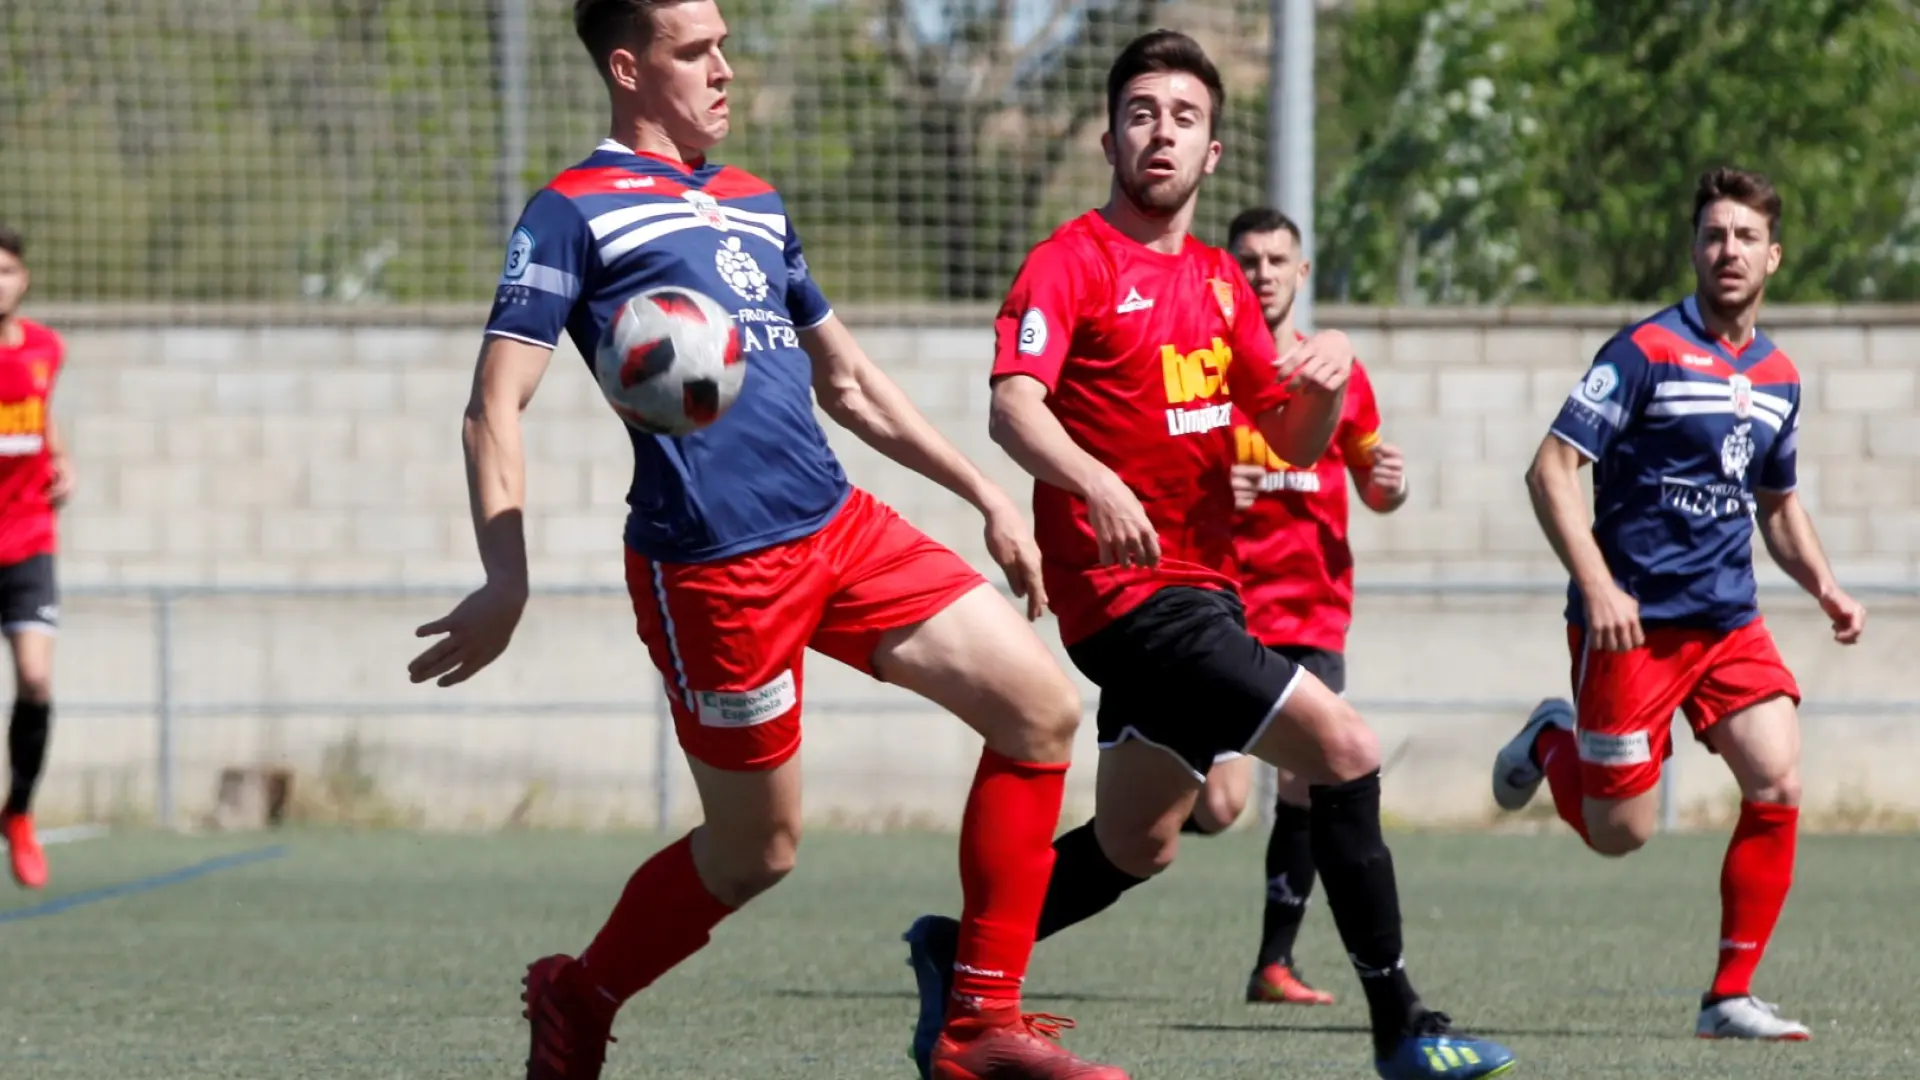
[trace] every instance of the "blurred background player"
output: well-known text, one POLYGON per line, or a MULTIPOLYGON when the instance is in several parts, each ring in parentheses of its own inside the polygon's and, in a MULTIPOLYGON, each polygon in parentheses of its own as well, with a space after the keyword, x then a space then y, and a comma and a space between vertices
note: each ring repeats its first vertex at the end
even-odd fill
MULTIPOLYGON (((1129 43, 1109 69, 1104 149, 1114 172, 1108 204, 1066 223, 1029 253, 997 317, 991 436, 1035 478, 1034 505, 1047 589, 1071 660, 1102 690, 1097 713, 1101 748, 1094 820, 1062 835, 1039 929, 1042 938, 1091 917, 1170 864, 1208 769, 1224 755, 1251 753, 1294 769, 1311 783, 1313 847, 1339 931, 1369 999, 1375 1067, 1383 1077, 1479 1077, 1504 1071, 1513 1061, 1504 1047, 1454 1033, 1447 1016, 1424 1008, 1405 971, 1393 862, 1380 833, 1377 741, 1360 716, 1316 678, 1249 635, 1234 579, 1231 413, 1240 406, 1281 457, 1319 461, 1338 427, 1352 358, 1344 334, 1322 334, 1279 357, 1256 296, 1230 255, 1188 236, 1199 189, 1223 151, 1214 134, 1224 96, 1217 69, 1192 37, 1158 30, 1129 43)), ((906 935, 922 998, 922 1046, 952 979, 952 920, 926 915, 906 935)))
POLYGON ((1596 853, 1619 857, 1643 847, 1656 829, 1658 777, 1671 748, 1671 716, 1682 709, 1697 739, 1725 760, 1742 793, 1740 814, 1722 867, 1719 963, 1695 1025, 1701 1038, 1805 1040, 1810 1031, 1751 994, 1751 982, 1788 896, 1794 866, 1800 793, 1798 689, 1759 612, 1750 549, 1755 524, 1774 561, 1820 604, 1842 645, 1859 640, 1866 613, 1836 582, 1795 484, 1802 387, 1796 367, 1755 327, 1768 279, 1780 265, 1781 198, 1763 175, 1722 167, 1700 177, 1693 203, 1695 294, 1614 336, 1602 349, 1550 428, 1527 476, 1540 526, 1571 576, 1567 610, 1575 702, 1548 699, 1495 758, 1492 782, 1496 801, 1510 811, 1525 806, 1545 777, 1558 812, 1596 853), (1577 470, 1595 463, 1594 513, 1586 512, 1577 470))
MULTIPOLYGON (((1379 411, 1366 369, 1354 360, 1340 420, 1328 449, 1312 468, 1300 469, 1274 455, 1250 418, 1236 414, 1234 427, 1235 545, 1249 632, 1344 696, 1346 685, 1345 643, 1352 616, 1353 558, 1348 542, 1347 476, 1368 508, 1383 515, 1401 508, 1408 494, 1400 449, 1381 441, 1379 411)), ((1265 857, 1265 899, 1260 944, 1246 992, 1248 1002, 1332 1004, 1333 995, 1302 980, 1292 950, 1315 883, 1308 784, 1295 773, 1280 769, 1274 819, 1265 857)), ((1304 340, 1294 325, 1294 298, 1306 286, 1311 265, 1303 258, 1299 226, 1275 209, 1258 206, 1239 213, 1228 227, 1228 246, 1253 288, 1278 350, 1304 340)), ((1248 798, 1254 762, 1243 755, 1214 765, 1184 831, 1217 834, 1235 822, 1248 798)))
POLYGON ((710 295, 757 330, 746 348, 750 373, 732 410, 709 428, 679 439, 629 431, 636 461, 626 536, 628 579, 640 634, 663 678, 704 811, 703 823, 638 869, 604 926, 578 959, 559 954, 534 961, 526 977, 530 1080, 598 1077, 619 1006, 706 944, 716 924, 791 871, 801 825, 800 721, 803 653, 809 647, 929 698, 969 722, 986 742, 964 817, 959 849, 966 918, 958 939, 961 972, 932 1063, 941 1080, 994 1076, 1040 1080, 1125 1080, 1123 1071, 1080 1061, 1053 1041, 1058 1019, 1022 1016, 1020 990, 1046 885, 1079 704, 1077 691, 1029 626, 973 568, 847 481, 814 416, 813 404, 883 453, 964 497, 984 514, 988 549, 1036 618, 1044 606, 1037 549, 1016 505, 937 432, 856 344, 812 279, 779 195, 761 179, 705 158, 729 131, 727 25, 712 0, 577 0, 574 24, 611 96, 610 138, 530 200, 512 240, 465 417, 465 450, 485 585, 419 634, 444 635, 410 665, 413 681, 464 682, 506 649, 528 597, 521 418, 563 332, 590 359, 613 311, 641 289, 672 284, 710 295), (772 273, 737 274, 743 259, 772 273))
POLYGON ((73 470, 48 403, 64 359, 64 343, 51 329, 20 316, 19 308, 30 284, 23 239, 17 231, 0 225, 0 630, 5 632, 14 658, 15 698, 8 729, 9 789, 0 824, 8 846, 12 875, 25 888, 42 888, 48 880, 48 866, 34 829, 31 811, 34 792, 44 767, 50 737, 53 640, 58 621, 55 513, 72 492, 73 470))

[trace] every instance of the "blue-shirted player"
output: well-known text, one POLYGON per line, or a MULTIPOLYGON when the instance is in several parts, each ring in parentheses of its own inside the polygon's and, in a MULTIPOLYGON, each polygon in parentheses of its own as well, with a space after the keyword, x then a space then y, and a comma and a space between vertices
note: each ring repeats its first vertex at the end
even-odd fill
POLYGON ((610 93, 610 138, 531 199, 511 239, 464 423, 469 482, 486 584, 419 633, 444 636, 412 662, 412 679, 450 685, 469 678, 506 649, 527 599, 521 418, 563 333, 589 358, 612 311, 637 291, 666 284, 695 289, 727 305, 739 330, 749 373, 734 407, 709 428, 679 439, 630 432, 636 460, 626 537, 628 580, 640 634, 667 684, 677 730, 702 798, 705 822, 637 870, 606 924, 579 957, 548 956, 529 966, 525 999, 532 1028, 528 1079, 598 1077, 620 1004, 706 944, 715 924, 791 870, 801 819, 799 750, 803 652, 809 647, 939 702, 981 733, 986 744, 962 825, 960 864, 966 912, 947 1023, 933 1055, 939 1079, 1125 1080, 1123 1071, 1078 1060, 1050 1038, 1058 1019, 1022 1015, 1019 994, 1053 860, 1051 845, 1080 707, 1077 691, 1024 620, 970 566, 847 481, 813 415, 814 394, 827 414, 887 455, 964 497, 984 514, 988 547, 1035 618, 1044 606, 1037 549, 1016 506, 928 424, 836 319, 807 268, 800 241, 779 195, 761 179, 705 158, 729 130, 726 24, 712 0, 577 0, 574 23, 610 93))
POLYGON ((1755 523, 1775 562, 1817 599, 1843 645, 1859 639, 1866 613, 1837 583, 1796 489, 1796 440, 1801 414, 1801 383, 1793 363, 1755 326, 1767 279, 1779 267, 1781 198, 1760 174, 1722 168, 1702 175, 1693 201, 1695 294, 1618 334, 1604 346, 1550 428, 1527 477, 1538 520, 1572 578, 1567 609, 1575 701, 1548 699, 1496 757, 1492 788, 1502 808, 1520 809, 1546 779, 1559 813, 1597 853, 1620 857, 1643 846, 1655 830, 1659 771, 1671 752, 1670 725, 1676 708, 1684 712, 1696 737, 1726 761, 1742 793, 1741 811, 1722 870, 1719 963, 1695 1026, 1701 1038, 1805 1040, 1810 1032, 1752 995, 1750 984, 1785 902, 1793 873, 1800 792, 1798 689, 1759 613, 1750 548, 1755 523), (1576 473, 1589 461, 1595 466, 1593 515, 1589 518, 1576 473))

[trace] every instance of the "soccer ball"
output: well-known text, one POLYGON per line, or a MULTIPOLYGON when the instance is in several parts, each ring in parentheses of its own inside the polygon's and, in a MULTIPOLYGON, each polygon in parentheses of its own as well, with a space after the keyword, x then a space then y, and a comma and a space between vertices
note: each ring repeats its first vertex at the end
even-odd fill
POLYGON ((594 359, 594 372, 609 406, 630 426, 652 435, 683 436, 715 423, 737 399, 746 375, 739 335, 725 307, 710 297, 686 288, 665 286, 638 293, 620 305, 601 338, 594 359))

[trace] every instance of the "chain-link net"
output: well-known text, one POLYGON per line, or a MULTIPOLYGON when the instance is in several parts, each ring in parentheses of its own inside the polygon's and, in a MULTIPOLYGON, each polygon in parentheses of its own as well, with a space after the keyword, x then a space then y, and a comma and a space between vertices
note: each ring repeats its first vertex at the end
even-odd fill
MULTIPOLYGON (((17 0, 0 6, 0 218, 29 235, 40 297, 60 301, 407 303, 483 300, 490 294, 511 220, 526 194, 591 149, 606 122, 602 89, 571 28, 570 4, 544 0, 17 0)), ((1106 67, 1127 39, 1156 25, 1183 29, 1201 39, 1223 69, 1231 97, 1220 133, 1228 152, 1207 193, 1199 231, 1216 239, 1228 216, 1263 191, 1268 14, 1258 0, 744 0, 723 5, 733 36, 735 134, 716 157, 759 171, 783 190, 831 296, 848 303, 995 298, 1025 250, 1064 218, 1105 199, 1107 172, 1099 148, 1106 67)))

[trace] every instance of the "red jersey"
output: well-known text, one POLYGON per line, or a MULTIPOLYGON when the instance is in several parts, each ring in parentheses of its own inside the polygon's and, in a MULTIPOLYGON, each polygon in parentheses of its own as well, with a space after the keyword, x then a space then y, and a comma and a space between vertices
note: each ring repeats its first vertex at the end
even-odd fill
POLYGON ((1032 505, 1045 583, 1065 644, 1083 639, 1167 586, 1234 589, 1230 432, 1234 407, 1256 416, 1283 403, 1289 396, 1272 371, 1278 358, 1256 297, 1230 254, 1189 237, 1178 255, 1156 252, 1123 235, 1095 210, 1065 224, 1028 254, 996 320, 995 376, 1029 375, 1047 386, 1049 408, 1080 447, 1116 473, 1139 499, 1158 535, 1162 555, 1156 568, 1102 566, 1084 499, 1036 480, 1032 505))
POLYGON ((1299 469, 1275 456, 1247 416, 1235 416, 1234 443, 1236 463, 1260 465, 1268 470, 1253 505, 1236 515, 1235 534, 1242 594, 1248 609, 1249 630, 1263 643, 1274 646, 1300 646, 1343 652, 1351 617, 1353 590, 1353 560, 1348 541, 1347 472, 1370 467, 1373 449, 1380 443, 1380 418, 1373 390, 1362 365, 1357 360, 1352 367, 1342 415, 1326 454, 1310 469, 1299 469))
POLYGON ((50 479, 50 454, 46 435, 50 421, 49 397, 64 358, 64 345, 58 335, 46 327, 25 319, 18 320, 25 337, 14 347, 0 341, 0 566, 55 551, 56 535, 54 513, 45 493, 50 479))

